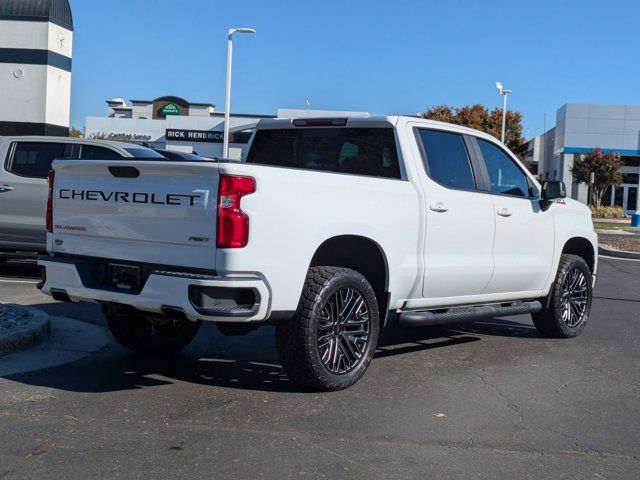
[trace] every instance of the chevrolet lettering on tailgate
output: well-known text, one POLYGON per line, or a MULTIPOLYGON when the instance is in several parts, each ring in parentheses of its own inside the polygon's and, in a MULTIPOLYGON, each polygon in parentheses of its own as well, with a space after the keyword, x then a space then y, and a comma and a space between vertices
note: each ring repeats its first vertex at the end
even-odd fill
POLYGON ((203 197, 199 194, 175 194, 171 193, 163 194, 140 192, 133 192, 113 191, 107 192, 100 190, 66 189, 59 189, 59 198, 66 200, 77 200, 122 203, 148 204, 186 206, 194 206, 196 201, 203 197))

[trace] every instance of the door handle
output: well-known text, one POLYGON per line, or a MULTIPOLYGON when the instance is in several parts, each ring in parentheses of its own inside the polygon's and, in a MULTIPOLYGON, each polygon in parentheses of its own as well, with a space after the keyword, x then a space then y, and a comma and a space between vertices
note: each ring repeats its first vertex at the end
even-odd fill
POLYGON ((437 202, 437 203, 430 205, 430 209, 435 212, 442 213, 446 212, 450 209, 442 202, 437 202))
POLYGON ((508 208, 502 208, 497 211, 497 214, 503 217, 509 217, 513 214, 512 213, 508 208))
POLYGON ((5 193, 13 190, 15 188, 10 185, 4 184, 5 185, 0 185, 0 193, 5 193))

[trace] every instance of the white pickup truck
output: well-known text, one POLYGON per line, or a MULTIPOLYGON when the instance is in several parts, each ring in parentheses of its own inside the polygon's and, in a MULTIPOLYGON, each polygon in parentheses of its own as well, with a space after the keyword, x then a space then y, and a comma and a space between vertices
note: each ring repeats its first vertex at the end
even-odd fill
POLYGON ((597 264, 597 239, 587 206, 565 198, 562 182, 539 184, 511 153, 491 136, 467 128, 410 117, 362 117, 260 121, 242 162, 110 161, 56 160, 51 176, 47 223, 49 256, 39 259, 43 272, 42 291, 57 300, 101 302, 115 339, 133 351, 153 353, 176 351, 186 346, 198 331, 201 321, 214 321, 224 334, 244 334, 265 323, 276 325, 276 347, 285 370, 292 380, 318 390, 337 390, 353 384, 363 375, 373 357, 380 329, 390 320, 406 325, 433 325, 528 313, 543 336, 572 338, 583 330, 589 317, 597 264))

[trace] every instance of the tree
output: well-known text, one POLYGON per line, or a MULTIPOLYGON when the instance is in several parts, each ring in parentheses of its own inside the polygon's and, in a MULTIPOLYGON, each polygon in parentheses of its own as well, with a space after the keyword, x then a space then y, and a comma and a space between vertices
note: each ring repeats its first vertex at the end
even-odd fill
POLYGON ((571 170, 572 175, 581 183, 589 185, 591 180, 591 174, 594 173, 594 182, 591 187, 592 189, 592 201, 597 208, 601 207, 603 197, 607 189, 611 185, 616 186, 622 184, 622 175, 618 170, 624 165, 618 153, 603 153, 600 148, 596 148, 582 158, 575 161, 571 170))
POLYGON ((75 128, 76 127, 71 127, 69 130, 69 137, 75 138, 79 138, 83 137, 83 135, 82 131, 75 128))
MULTIPOLYGON (((502 109, 496 108, 490 112, 485 106, 477 104, 475 105, 452 108, 447 105, 438 105, 430 108, 421 115, 425 118, 470 127, 487 133, 500 140, 502 121, 502 109)), ((507 147, 522 159, 524 140, 522 136, 522 114, 519 112, 507 110, 505 136, 505 143, 507 147)))
POLYGON ((439 121, 450 123, 456 123, 455 115, 450 106, 444 105, 438 105, 430 108, 422 114, 422 117, 434 120, 439 121))

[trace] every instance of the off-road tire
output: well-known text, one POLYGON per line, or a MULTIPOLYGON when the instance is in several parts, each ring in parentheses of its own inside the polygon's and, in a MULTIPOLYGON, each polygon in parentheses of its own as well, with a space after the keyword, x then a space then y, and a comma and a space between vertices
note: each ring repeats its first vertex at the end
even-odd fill
POLYGON ((589 319, 592 300, 592 274, 584 259, 576 255, 568 254, 562 254, 556 277, 551 289, 550 298, 542 300, 544 306, 548 301, 548 305, 541 311, 532 315, 533 321, 537 330, 546 337, 557 338, 570 338, 579 335, 585 327, 589 319), (563 297, 566 293, 564 285, 567 277, 576 269, 583 273, 586 283, 586 308, 580 321, 574 326, 570 326, 562 317, 563 305, 563 297))
POLYGON ((182 321, 177 323, 171 320, 163 325, 157 325, 151 322, 143 316, 125 315, 107 315, 107 321, 110 329, 115 339, 124 347, 137 353, 148 354, 173 353, 181 350, 186 347, 197 334, 202 322, 182 321))
POLYGON ((344 389, 354 384, 363 376, 373 357, 378 339, 380 319, 376 297, 373 289, 364 276, 357 272, 346 268, 322 266, 310 268, 305 281, 299 304, 294 318, 276 325, 276 344, 279 357, 284 369, 288 376, 295 384, 315 390, 324 391, 334 391, 344 389), (354 289, 364 300, 369 315, 368 336, 360 358, 350 370, 344 373, 333 373, 323 364, 318 343, 318 329, 321 312, 332 295, 344 288, 354 289))

